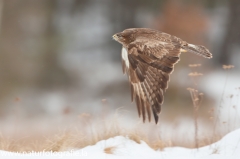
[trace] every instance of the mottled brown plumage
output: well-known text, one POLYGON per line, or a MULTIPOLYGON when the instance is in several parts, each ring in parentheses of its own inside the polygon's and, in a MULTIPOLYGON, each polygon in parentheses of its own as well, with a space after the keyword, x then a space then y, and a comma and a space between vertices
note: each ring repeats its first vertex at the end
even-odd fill
POLYGON ((135 100, 137 107, 139 116, 143 116, 143 123, 147 116, 149 121, 151 121, 151 109, 156 123, 157 124, 158 120, 158 116, 161 110, 161 106, 164 99, 163 94, 166 90, 168 86, 169 76, 172 72, 174 66, 179 60, 180 53, 188 51, 207 58, 212 58, 212 54, 203 46, 189 44, 181 39, 166 33, 155 30, 146 28, 130 28, 132 29, 127 29, 122 32, 112 35, 114 39, 123 45, 122 50, 122 65, 123 73, 127 73, 131 87, 131 91, 132 101, 135 100))

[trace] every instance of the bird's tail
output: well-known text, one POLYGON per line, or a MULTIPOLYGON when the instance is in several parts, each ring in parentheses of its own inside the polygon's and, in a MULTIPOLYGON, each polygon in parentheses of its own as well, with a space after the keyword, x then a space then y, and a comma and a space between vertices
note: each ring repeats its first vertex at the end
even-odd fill
POLYGON ((196 54, 205 58, 209 58, 208 59, 212 58, 212 54, 210 53, 208 49, 207 49, 203 46, 199 45, 187 44, 188 45, 184 45, 183 48, 185 50, 192 53, 196 54))

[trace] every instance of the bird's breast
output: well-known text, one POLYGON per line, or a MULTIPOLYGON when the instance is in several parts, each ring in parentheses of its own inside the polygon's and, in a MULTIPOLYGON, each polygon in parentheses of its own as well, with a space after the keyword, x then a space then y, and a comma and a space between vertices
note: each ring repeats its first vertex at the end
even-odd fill
POLYGON ((128 52, 125 47, 122 47, 122 50, 121 55, 122 53, 122 58, 124 61, 127 68, 128 69, 129 69, 129 65, 128 52))

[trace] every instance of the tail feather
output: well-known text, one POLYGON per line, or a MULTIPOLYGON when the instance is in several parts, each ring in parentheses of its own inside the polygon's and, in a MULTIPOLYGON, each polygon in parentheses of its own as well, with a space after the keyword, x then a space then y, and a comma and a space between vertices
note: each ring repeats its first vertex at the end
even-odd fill
POLYGON ((208 59, 212 58, 212 54, 210 53, 208 49, 203 46, 199 45, 188 44, 188 45, 183 46, 183 49, 187 50, 189 52, 196 54, 205 58, 209 58, 208 59))

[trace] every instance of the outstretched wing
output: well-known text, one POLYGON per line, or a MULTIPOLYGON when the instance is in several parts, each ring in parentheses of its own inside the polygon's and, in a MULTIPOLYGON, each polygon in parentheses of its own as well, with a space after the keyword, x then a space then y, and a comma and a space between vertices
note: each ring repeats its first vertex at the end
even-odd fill
POLYGON ((131 91, 132 101, 135 100, 137 107, 139 116, 143 116, 143 121, 144 123, 147 113, 148 120, 151 121, 151 110, 152 110, 156 124, 158 121, 158 116, 161 110, 161 106, 164 99, 163 94, 168 86, 169 76, 173 70, 174 64, 178 62, 180 53, 181 45, 180 39, 169 35, 160 39, 156 40, 147 38, 140 38, 133 42, 128 45, 128 49, 123 47, 122 52, 122 59, 123 73, 128 72, 127 73, 131 87, 131 91))

